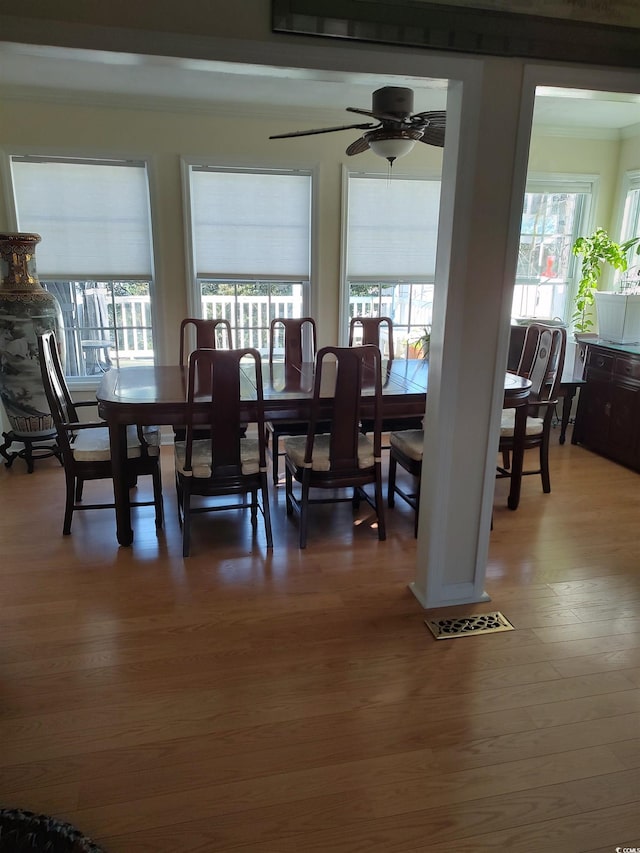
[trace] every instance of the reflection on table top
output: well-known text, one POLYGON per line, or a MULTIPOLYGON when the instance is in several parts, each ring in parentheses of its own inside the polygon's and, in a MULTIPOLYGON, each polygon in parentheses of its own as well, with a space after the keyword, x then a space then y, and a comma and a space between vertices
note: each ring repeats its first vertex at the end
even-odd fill
MULTIPOLYGON (((288 395, 293 398, 302 395, 312 395, 314 379, 314 363, 305 363, 300 366, 292 366, 277 362, 270 365, 263 365, 263 391, 265 400, 288 395)), ((397 359, 392 361, 384 360, 382 368, 382 387, 383 395, 426 394, 428 382, 428 363, 423 360, 403 360, 397 359)), ((335 384, 335 363, 327 360, 323 369, 323 383, 320 396, 332 397, 335 384)), ((373 373, 368 381, 366 367, 363 378, 363 395, 370 395, 373 390, 373 373)))
MULTIPOLYGON (((141 366, 113 369, 104 376, 98 391, 98 399, 105 402, 126 404, 182 402, 186 399, 187 379, 187 369, 179 366, 141 366)), ((282 363, 262 364, 264 399, 297 398, 311 395, 313 387, 314 365, 306 362, 299 368, 288 368, 282 363)), ((428 379, 428 363, 422 360, 397 360, 383 363, 383 395, 426 394, 428 379)), ((255 399, 254 383, 249 369, 243 374, 242 395, 244 399, 255 399)), ((332 369, 328 365, 325 373, 327 397, 332 393, 332 369)), ((369 392, 366 386, 363 393, 369 392)))
MULTIPOLYGON (((104 374, 97 392, 101 413, 109 422, 179 424, 184 418, 187 387, 187 370, 178 366, 143 366, 113 369, 104 374)), ((291 418, 296 413, 304 419, 311 399, 313 386, 313 363, 303 364, 301 368, 286 369, 283 363, 270 364, 265 362, 262 366, 266 418, 291 418)), ((428 362, 422 359, 412 360, 395 359, 383 363, 383 406, 385 416, 423 414, 428 384, 428 362)), ((518 402, 528 396, 529 381, 508 373, 505 376, 505 404, 518 402)), ((241 398, 249 406, 256 398, 255 383, 248 368, 241 381, 241 398)), ((333 394, 332 370, 323 371, 324 378, 322 395, 330 399, 333 394)), ((364 398, 373 391, 365 386, 363 393, 364 398)))

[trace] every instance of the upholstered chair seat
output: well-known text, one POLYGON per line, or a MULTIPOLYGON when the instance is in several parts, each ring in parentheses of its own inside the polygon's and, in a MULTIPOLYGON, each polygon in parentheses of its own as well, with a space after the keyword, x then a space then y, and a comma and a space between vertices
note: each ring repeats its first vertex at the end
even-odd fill
POLYGON ((424 430, 420 429, 414 429, 410 430, 405 430, 394 432, 390 434, 390 445, 398 449, 411 459, 421 462, 423 456, 424 434, 424 430))
MULTIPOLYGON (((211 440, 193 440, 192 449, 192 455, 191 470, 187 470, 185 465, 186 455, 186 442, 180 441, 174 443, 176 469, 181 475, 197 478, 210 478, 212 474, 212 455, 211 440)), ((240 444, 241 472, 243 476, 261 473, 259 443, 257 439, 242 438, 240 444)))
MULTIPOLYGON (((315 436, 311 466, 312 471, 327 471, 331 470, 330 459, 330 447, 331 437, 328 433, 315 436)), ((284 441, 285 452, 297 468, 305 467, 305 452, 307 436, 288 436, 284 441)), ((358 438, 358 469, 372 468, 375 463, 373 441, 366 436, 361 434, 358 438)))
MULTIPOLYGON (((76 461, 87 462, 110 461, 111 457, 109 438, 109 431, 107 427, 96 427, 95 429, 79 431, 76 436, 71 446, 73 456, 76 461)), ((148 456, 159 456, 160 450, 160 429, 156 426, 142 428, 147 447, 148 456)), ((127 458, 132 459, 141 457, 142 447, 135 425, 128 425, 127 430, 127 458)))

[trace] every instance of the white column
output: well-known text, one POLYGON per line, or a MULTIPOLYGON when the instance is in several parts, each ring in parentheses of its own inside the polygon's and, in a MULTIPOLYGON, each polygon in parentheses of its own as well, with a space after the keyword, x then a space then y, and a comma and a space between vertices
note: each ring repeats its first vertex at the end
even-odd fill
POLYGON ((487 600, 484 585, 495 478, 498 419, 500 415, 522 199, 524 189, 533 94, 522 97, 522 66, 515 62, 497 59, 485 60, 481 80, 451 85, 447 109, 448 140, 444 162, 428 397, 426 417, 417 572, 411 588, 425 609, 487 600))

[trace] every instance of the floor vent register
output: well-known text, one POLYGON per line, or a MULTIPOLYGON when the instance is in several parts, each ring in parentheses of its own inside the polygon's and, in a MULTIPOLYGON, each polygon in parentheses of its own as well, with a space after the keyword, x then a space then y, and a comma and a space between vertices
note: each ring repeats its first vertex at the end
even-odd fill
POLYGON ((468 636, 473 636, 514 630, 514 627, 502 613, 498 612, 441 619, 428 619, 424 622, 437 640, 468 636))

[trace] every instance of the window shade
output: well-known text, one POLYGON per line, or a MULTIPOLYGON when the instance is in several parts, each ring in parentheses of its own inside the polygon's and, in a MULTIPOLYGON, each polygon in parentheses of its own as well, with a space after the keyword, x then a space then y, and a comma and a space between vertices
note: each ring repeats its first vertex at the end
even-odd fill
POLYGON ((588 180, 555 179, 551 178, 544 179, 539 178, 527 180, 526 189, 526 193, 543 194, 592 194, 593 190, 593 182, 588 180))
POLYGON ((394 278, 405 277, 421 278, 434 276, 440 192, 440 182, 432 180, 409 180, 351 176, 349 180, 347 274, 349 278, 358 277, 394 278))
POLYGON ((12 170, 19 228, 23 231, 32 231, 41 235, 42 240, 37 249, 37 267, 39 278, 80 278, 101 275, 116 277, 139 276, 150 277, 152 270, 151 233, 147 174, 144 164, 92 163, 87 162, 12 158, 12 170))
POLYGON ((198 277, 231 275, 252 278, 263 276, 292 277, 307 280, 310 274, 311 192, 311 176, 307 174, 292 174, 220 171, 196 168, 191 170, 192 220, 195 248, 195 264, 198 277))

